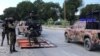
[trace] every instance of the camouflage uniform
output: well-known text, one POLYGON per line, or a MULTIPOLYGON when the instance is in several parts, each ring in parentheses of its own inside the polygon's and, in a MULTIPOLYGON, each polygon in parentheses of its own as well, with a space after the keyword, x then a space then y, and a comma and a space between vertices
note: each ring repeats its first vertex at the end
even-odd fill
POLYGON ((39 23, 36 23, 40 20, 38 20, 38 16, 33 13, 35 12, 30 12, 30 15, 29 16, 25 18, 26 24, 28 27, 29 25, 28 29, 30 33, 28 33, 28 36, 30 44, 31 46, 31 40, 32 40, 36 43, 34 44, 39 44, 40 45, 40 43, 39 43, 37 38, 39 35, 38 31, 37 30, 37 24, 39 23))
POLYGON ((11 17, 9 21, 9 26, 8 24, 9 28, 10 33, 9 31, 10 41, 10 52, 12 53, 13 52, 17 52, 15 49, 16 38, 16 34, 15 29, 16 25, 14 20, 11 20, 14 18, 11 17))
POLYGON ((3 23, 2 26, 3 31, 2 32, 2 39, 1 46, 3 46, 3 43, 6 35, 7 38, 7 43, 9 46, 9 32, 8 23, 8 19, 6 18, 3 23))

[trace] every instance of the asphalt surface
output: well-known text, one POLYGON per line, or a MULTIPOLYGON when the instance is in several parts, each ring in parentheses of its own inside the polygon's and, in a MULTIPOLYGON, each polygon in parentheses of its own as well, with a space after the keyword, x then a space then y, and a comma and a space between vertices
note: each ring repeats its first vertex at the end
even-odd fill
MULTIPOLYGON (((75 43, 66 43, 65 40, 64 34, 64 30, 60 29, 49 29, 45 28, 47 29, 43 29, 42 36, 41 37, 46 39, 55 44, 57 47, 51 48, 38 48, 34 49, 36 48, 32 49, 22 49, 19 47, 18 46, 16 42, 16 48, 18 51, 18 52, 10 54, 9 51, 9 44, 8 46, 5 38, 4 46, 0 46, 0 56, 100 56, 100 48, 96 49, 98 50, 92 51, 88 51, 84 49, 83 44, 75 43)), ((1 42, 1 36, 0 38, 0 44, 1 42)), ((0 32, 2 31, 1 29, 0 32)))

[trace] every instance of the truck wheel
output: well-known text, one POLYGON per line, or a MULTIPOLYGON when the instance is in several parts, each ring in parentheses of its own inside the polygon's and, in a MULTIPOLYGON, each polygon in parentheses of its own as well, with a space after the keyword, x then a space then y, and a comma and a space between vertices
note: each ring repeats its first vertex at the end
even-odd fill
POLYGON ((67 43, 70 43, 71 41, 67 35, 67 33, 63 34, 65 35, 65 39, 67 43))
POLYGON ((91 51, 93 50, 93 44, 92 44, 90 39, 88 38, 87 37, 84 41, 84 46, 86 50, 91 51))

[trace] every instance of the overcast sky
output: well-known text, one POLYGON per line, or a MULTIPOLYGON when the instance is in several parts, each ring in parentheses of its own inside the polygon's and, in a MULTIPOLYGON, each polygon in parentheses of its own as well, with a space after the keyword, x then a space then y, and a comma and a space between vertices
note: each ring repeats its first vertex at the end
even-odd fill
MULTIPOLYGON (((3 10, 6 8, 11 7, 16 7, 19 2, 26 1, 24 0, 3 0, 1 1, 0 2, 0 15, 3 14, 3 10)), ((88 4, 100 4, 100 0, 83 0, 84 5, 83 3, 84 6, 88 4)), ((63 4, 64 0, 42 0, 45 2, 50 2, 59 3, 61 7, 63 4)), ((29 1, 34 2, 36 0, 31 0, 29 1)))

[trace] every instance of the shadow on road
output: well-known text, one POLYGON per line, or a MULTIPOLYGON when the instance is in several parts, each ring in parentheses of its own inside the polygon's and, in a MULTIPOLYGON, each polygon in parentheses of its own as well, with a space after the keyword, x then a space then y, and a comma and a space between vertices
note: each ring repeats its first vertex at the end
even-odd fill
MULTIPOLYGON (((79 46, 85 49, 84 46, 84 44, 79 42, 73 42, 71 43, 79 46)), ((96 47, 93 51, 92 49, 92 52, 100 52, 100 46, 96 47)))
POLYGON ((98 47, 93 51, 96 52, 100 52, 100 46, 98 47))

